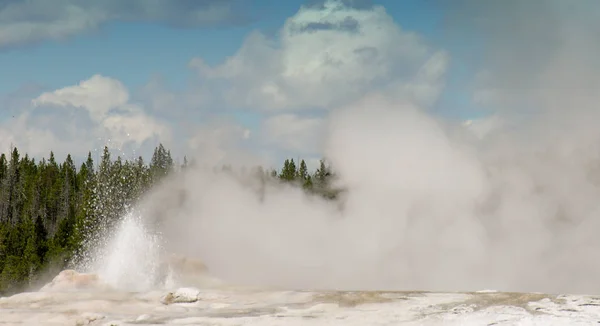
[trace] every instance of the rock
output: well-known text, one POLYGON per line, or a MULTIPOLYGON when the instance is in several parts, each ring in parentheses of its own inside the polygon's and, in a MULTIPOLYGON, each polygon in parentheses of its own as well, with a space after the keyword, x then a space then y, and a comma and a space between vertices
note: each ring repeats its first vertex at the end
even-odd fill
POLYGON ((170 292, 161 298, 161 303, 167 305, 175 303, 190 303, 197 302, 200 294, 200 290, 193 288, 179 288, 174 292, 170 292))
POLYGON ((73 270, 64 270, 57 275, 52 281, 40 289, 41 292, 69 291, 87 289, 104 290, 108 288, 108 286, 102 282, 96 274, 79 273, 73 270))
POLYGON ((168 305, 173 303, 174 296, 172 292, 169 292, 161 298, 160 302, 163 304, 168 305))

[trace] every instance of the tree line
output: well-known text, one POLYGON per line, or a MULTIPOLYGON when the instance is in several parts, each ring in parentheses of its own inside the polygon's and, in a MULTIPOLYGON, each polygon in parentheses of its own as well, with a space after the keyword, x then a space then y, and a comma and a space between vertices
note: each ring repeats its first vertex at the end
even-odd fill
MULTIPOLYGON (((183 164, 179 166, 174 163, 169 151, 160 143, 155 149, 150 162, 146 163, 141 156, 133 160, 112 157, 106 146, 98 163, 93 161, 90 151, 86 160, 77 168, 70 154, 62 163, 57 162, 51 151, 49 157, 37 161, 26 154, 22 155, 17 148, 13 148, 8 155, 0 153, 0 294, 4 295, 17 292, 31 286, 35 286, 45 282, 44 275, 51 275, 65 268, 70 262, 84 251, 86 241, 102 235, 101 231, 109 229, 135 202, 162 179, 170 174, 184 171, 190 164, 185 157, 183 164)), ((312 193, 331 199, 336 198, 340 191, 331 187, 331 181, 334 175, 325 161, 321 160, 316 172, 310 173, 304 160, 300 160, 298 164, 292 159, 286 159, 281 169, 267 171, 257 168, 261 178, 297 185, 312 193)), ((221 169, 226 171, 231 168, 225 166, 221 169)))

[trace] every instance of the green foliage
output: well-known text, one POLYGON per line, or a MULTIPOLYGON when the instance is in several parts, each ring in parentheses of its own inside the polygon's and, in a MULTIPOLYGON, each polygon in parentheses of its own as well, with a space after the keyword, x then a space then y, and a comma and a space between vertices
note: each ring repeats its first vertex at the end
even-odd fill
POLYGON ((153 181, 158 181, 168 174, 173 168, 173 160, 171 156, 170 151, 166 150, 162 144, 158 144, 160 145, 155 149, 151 160, 150 167, 150 174, 153 181))
MULTIPOLYGON (((159 143, 148 165, 141 156, 135 160, 124 160, 120 157, 112 158, 108 148, 104 148, 98 165, 96 166, 89 151, 86 161, 77 168, 70 154, 62 163, 57 162, 53 152, 49 152, 49 158, 36 161, 26 155, 22 156, 16 148, 11 149, 10 155, 0 154, 0 294, 15 292, 39 283, 43 271, 64 269, 68 263, 78 259, 90 244, 87 240, 104 236, 104 232, 130 207, 154 185, 170 173, 184 171, 195 164, 185 158, 180 168, 176 170, 169 150, 159 143)), ((253 176, 260 178, 263 190, 267 182, 279 181, 302 187, 308 192, 334 199, 339 191, 331 188, 332 172, 323 160, 315 173, 310 174, 306 162, 300 159, 298 168, 294 159, 287 159, 280 171, 257 168, 253 176)), ((224 166, 218 173, 235 173, 230 166, 224 166)))
POLYGON ((58 163, 52 151, 48 158, 37 162, 26 155, 22 157, 17 148, 12 149, 8 158, 5 154, 0 154, 0 294, 19 291, 36 282, 40 271, 51 269, 64 269, 68 263, 85 249, 85 240, 97 235, 103 227, 111 224, 151 186, 153 177, 166 175, 171 169, 173 163, 169 153, 161 144, 155 152, 153 165, 147 166, 141 157, 134 161, 124 161, 119 157, 113 161, 108 148, 104 148, 99 166, 95 166, 90 151, 85 162, 77 169, 72 158, 69 154, 63 163, 58 163))
POLYGON ((293 159, 287 159, 284 161, 284 165, 279 176, 280 180, 288 182, 291 182, 296 180, 298 172, 297 172, 295 163, 293 159))

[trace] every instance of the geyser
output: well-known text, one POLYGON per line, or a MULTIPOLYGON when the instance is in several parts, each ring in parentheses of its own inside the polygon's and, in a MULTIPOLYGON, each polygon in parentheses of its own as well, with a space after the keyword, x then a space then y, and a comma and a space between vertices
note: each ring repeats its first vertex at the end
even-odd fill
POLYGON ((126 214, 122 218, 110 232, 105 232, 109 235, 100 243, 95 243, 95 250, 87 253, 88 257, 85 265, 78 266, 80 270, 96 273, 107 284, 121 290, 144 291, 159 287, 164 277, 164 271, 161 267, 163 256, 160 234, 151 232, 143 222, 142 218, 137 211, 133 210, 126 214))

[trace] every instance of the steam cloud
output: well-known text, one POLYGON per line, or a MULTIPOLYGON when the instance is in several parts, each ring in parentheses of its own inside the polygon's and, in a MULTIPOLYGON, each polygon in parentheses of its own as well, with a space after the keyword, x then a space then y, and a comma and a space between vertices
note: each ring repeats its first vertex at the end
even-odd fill
POLYGON ((436 119, 424 110, 388 96, 371 94, 354 104, 330 113, 323 142, 326 154, 348 191, 339 207, 290 187, 268 186, 262 201, 254 189, 233 178, 197 169, 163 185, 141 205, 160 214, 169 249, 203 259, 214 273, 228 280, 293 288, 364 289, 476 290, 491 288, 500 290, 587 293, 600 292, 600 263, 595 259, 600 249, 600 130, 597 126, 600 80, 600 66, 595 58, 599 50, 597 10, 584 10, 582 2, 568 5, 571 11, 562 11, 565 2, 549 1, 543 5, 520 2, 486 2, 484 7, 468 0, 457 6, 466 16, 449 16, 448 31, 476 30, 484 41, 482 66, 475 85, 478 104, 494 110, 495 116, 466 128, 436 119), (470 133, 488 123, 483 133, 470 133), (478 17, 477 21, 463 18, 478 17))
MULTIPOLYGON (((474 138, 451 132, 443 125, 412 107, 401 107, 377 96, 333 114, 330 125, 327 154, 348 190, 342 209, 315 198, 308 198, 298 189, 268 187, 263 202, 254 191, 231 177, 193 170, 182 180, 172 181, 187 193, 187 200, 166 206, 164 230, 172 250, 202 258, 217 275, 235 281, 299 288, 465 290, 492 288, 503 290, 587 292, 598 291, 597 273, 600 267, 592 258, 600 246, 596 236, 599 190, 591 164, 598 156, 574 141, 569 148, 550 142, 537 144, 534 148, 519 133, 501 141, 482 144, 474 138)), ((173 188, 166 185, 158 191, 173 194, 173 188)))

